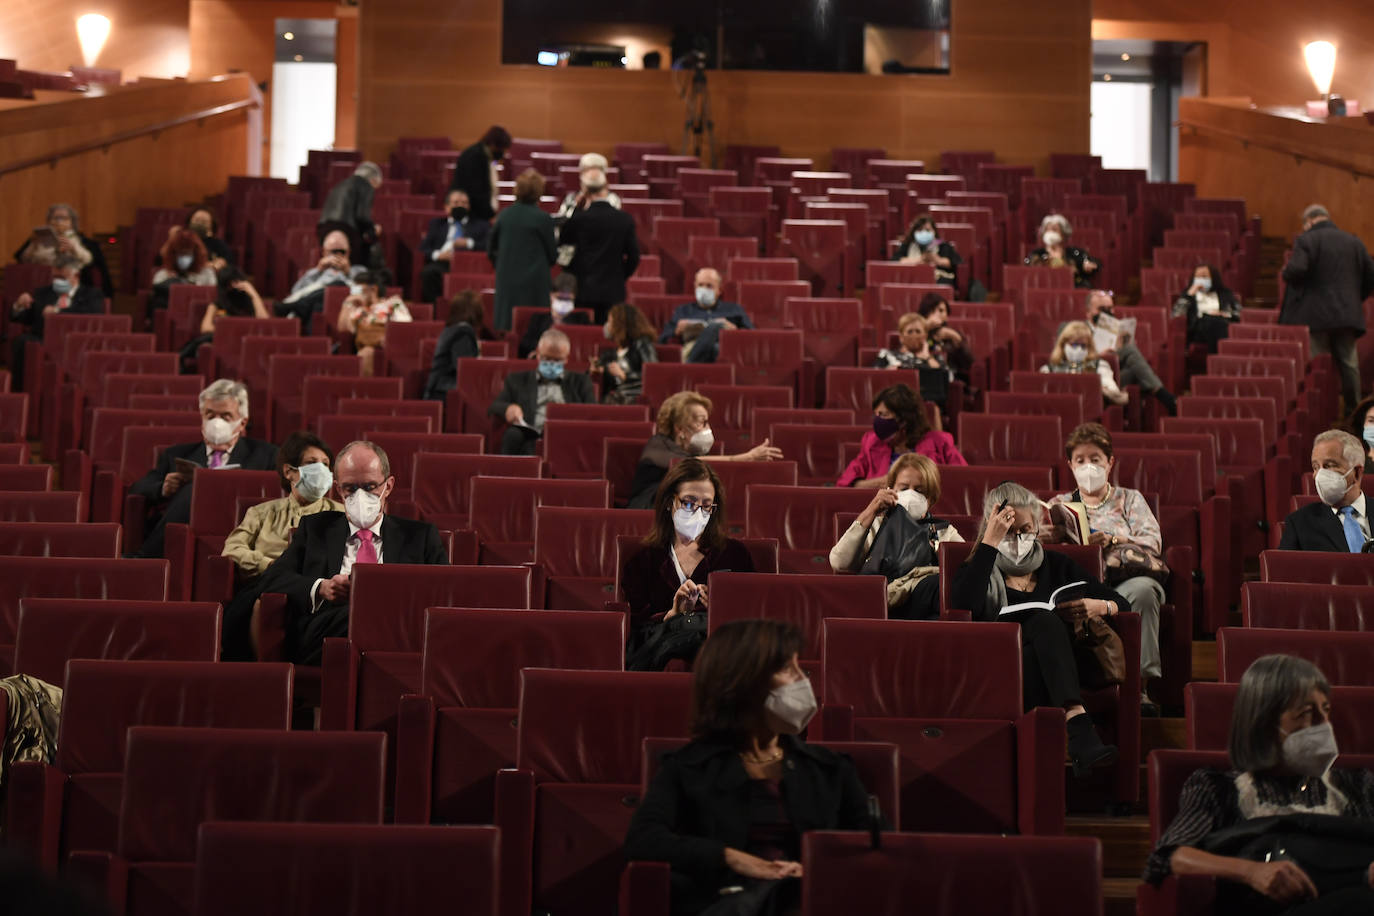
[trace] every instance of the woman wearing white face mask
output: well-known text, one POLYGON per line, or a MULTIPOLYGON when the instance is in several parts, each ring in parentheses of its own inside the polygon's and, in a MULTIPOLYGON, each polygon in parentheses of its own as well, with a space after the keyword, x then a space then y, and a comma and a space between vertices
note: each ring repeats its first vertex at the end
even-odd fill
POLYGON ((362 376, 372 376, 374 372, 374 360, 376 348, 384 344, 387 324, 391 322, 411 322, 412 317, 403 299, 399 295, 385 296, 385 291, 392 278, 385 269, 360 272, 356 277, 350 293, 341 306, 337 326, 339 332, 352 338, 355 353, 362 359, 362 376))
POLYGON ((1177 813, 1147 863, 1144 880, 1156 886, 1171 874, 1212 876, 1217 880, 1216 914, 1309 915, 1374 913, 1374 868, 1369 837, 1374 836, 1374 775, 1368 770, 1331 769, 1339 749, 1331 721, 1330 685, 1322 672, 1308 661, 1285 655, 1269 655, 1256 660, 1243 676, 1237 689, 1229 739, 1230 772, 1199 768, 1182 786, 1177 813), (1273 815, 1327 815, 1298 824, 1273 824, 1273 815), (1283 849, 1282 856, 1246 855, 1245 847, 1283 849), (1362 840, 1320 831, 1344 828, 1364 831, 1362 840))
POLYGON ((1118 386, 1111 364, 1099 357, 1094 345, 1092 328, 1084 321, 1072 321, 1065 324, 1061 330, 1047 362, 1040 367, 1040 372, 1058 374, 1078 374, 1095 373, 1099 376, 1104 399, 1112 404, 1125 405, 1129 400, 1129 395, 1118 386))
POLYGON ((657 431, 648 441, 641 456, 630 488, 632 493, 628 508, 649 508, 653 502, 655 493, 673 461, 697 456, 706 461, 779 460, 783 457, 780 449, 773 447, 767 439, 746 452, 729 455, 712 454, 716 442, 709 420, 712 403, 709 399, 695 392, 683 391, 664 399, 657 414, 657 431))
POLYGON ((1038 236, 1041 242, 1040 246, 1030 251, 1023 263, 1029 266, 1070 267, 1073 272, 1075 288, 1093 288, 1100 266, 1086 251, 1068 244, 1073 231, 1070 223, 1061 215, 1052 213, 1044 217, 1040 225, 1038 236))
POLYGON ((1018 484, 1007 481, 986 494, 975 550, 954 575, 948 607, 970 610, 975 620, 997 621, 1002 608, 1026 602, 1047 602, 1056 588, 1085 581, 1084 597, 1059 604, 1053 614, 1039 610, 1015 615, 1022 628, 1024 702, 1027 709, 1042 706, 1063 708, 1067 718, 1068 750, 1076 775, 1086 775, 1091 769, 1115 762, 1117 748, 1103 744, 1082 704, 1079 677, 1072 641, 1074 624, 1088 618, 1109 617, 1131 609, 1129 603, 1064 554, 1044 550, 1039 541, 1041 505, 1035 494, 1018 484))
POLYGON ((205 286, 214 286, 217 281, 215 270, 209 263, 208 253, 199 235, 188 228, 177 227, 172 231, 160 252, 162 266, 154 273, 153 280, 154 287, 171 283, 205 286))
MULTIPOLYGON (((1160 526, 1144 497, 1138 491, 1109 483, 1114 463, 1111 433, 1097 422, 1078 426, 1066 440, 1065 452, 1077 486, 1075 491, 1053 497, 1050 507, 1066 502, 1080 502, 1085 506, 1091 531, 1089 543, 1100 546, 1106 554, 1108 578, 1117 592, 1128 600, 1132 610, 1141 615, 1141 639, 1142 715, 1157 716, 1160 712, 1146 691, 1148 680, 1162 676, 1159 647, 1159 612, 1166 596, 1161 580, 1168 575, 1167 568, 1153 575, 1143 574, 1141 559, 1163 563, 1160 526)), ((1069 539, 1062 525, 1052 530, 1046 541, 1063 541, 1069 539)))
POLYGON ((1364 446, 1366 455, 1364 467, 1366 475, 1374 472, 1374 395, 1361 400, 1350 413, 1344 429, 1360 439, 1364 446))
POLYGON ((798 737, 816 712, 816 699, 797 659, 803 644, 799 631, 787 622, 744 619, 716 629, 700 653, 694 675, 692 743, 663 757, 658 771, 637 808, 624 844, 628 860, 668 862, 672 869, 672 913, 681 914, 709 913, 716 902, 736 913, 789 913, 798 903, 799 881, 802 876, 800 837, 809 830, 852 830, 868 828, 867 793, 850 758, 804 742, 798 737))
POLYGON ((842 535, 830 552, 829 559, 834 572, 885 574, 888 578, 887 592, 890 617, 905 619, 926 619, 938 616, 938 566, 935 561, 940 544, 949 541, 963 542, 963 538, 952 525, 930 514, 941 493, 938 465, 925 456, 908 452, 896 459, 889 468, 884 486, 878 489, 872 501, 842 535), (879 534, 893 512, 903 512, 913 524, 901 526, 901 533, 927 537, 929 550, 918 548, 908 551, 906 543, 894 544, 895 532, 879 540, 879 534), (884 557, 917 556, 917 565, 900 570, 883 567, 884 557), (873 557, 874 546, 878 544, 883 556, 873 557))
POLYGON ((222 554, 235 562, 237 586, 235 600, 226 607, 224 618, 224 654, 226 659, 244 659, 250 656, 247 626, 257 591, 253 586, 270 565, 285 551, 301 518, 325 511, 343 511, 344 506, 326 495, 333 484, 332 470, 333 453, 323 441, 310 432, 300 431, 289 435, 277 452, 277 470, 286 496, 249 507, 240 523, 226 538, 222 554))
POLYGON ((1240 319, 1241 305, 1240 297, 1227 287, 1221 274, 1213 265, 1202 263, 1195 268, 1192 280, 1187 289, 1176 298, 1171 311, 1174 317, 1187 316, 1187 342, 1203 344, 1211 354, 1217 352, 1218 342, 1228 336, 1230 325, 1240 319))
POLYGON ((630 646, 633 653, 663 621, 705 612, 709 604, 707 585, 711 571, 754 572, 753 560, 746 547, 738 541, 726 537, 725 492, 718 477, 706 462, 691 457, 672 467, 655 493, 653 531, 643 540, 643 547, 625 559, 621 576, 621 589, 630 608, 630 646))

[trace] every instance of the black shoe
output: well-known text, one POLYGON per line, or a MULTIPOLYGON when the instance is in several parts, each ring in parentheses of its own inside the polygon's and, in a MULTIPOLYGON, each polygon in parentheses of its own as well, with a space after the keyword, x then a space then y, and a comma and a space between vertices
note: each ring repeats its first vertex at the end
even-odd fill
POLYGON ((1068 752, 1075 776, 1081 778, 1088 775, 1093 769, 1109 765, 1116 761, 1118 754, 1117 747, 1103 743, 1097 733, 1088 714, 1081 714, 1067 720, 1066 724, 1068 752))
POLYGON ((1160 706, 1151 699, 1146 693, 1142 692, 1140 707, 1140 715, 1144 718, 1157 718, 1161 716, 1161 711, 1160 706))
POLYGON ((1177 416, 1177 401, 1175 397, 1172 393, 1161 387, 1152 394, 1163 405, 1170 416, 1177 416))

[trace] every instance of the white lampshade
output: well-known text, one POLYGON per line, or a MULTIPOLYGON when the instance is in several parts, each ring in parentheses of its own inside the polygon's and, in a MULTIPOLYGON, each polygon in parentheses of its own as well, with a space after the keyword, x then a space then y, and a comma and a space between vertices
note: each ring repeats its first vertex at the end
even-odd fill
POLYGON ((75 21, 85 66, 93 67, 107 40, 111 30, 111 22, 108 17, 98 14, 84 14, 75 21))
POLYGON ((1304 46, 1304 55, 1309 72, 1319 93, 1324 97, 1329 94, 1334 72, 1336 49, 1334 45, 1327 41, 1313 41, 1304 46))

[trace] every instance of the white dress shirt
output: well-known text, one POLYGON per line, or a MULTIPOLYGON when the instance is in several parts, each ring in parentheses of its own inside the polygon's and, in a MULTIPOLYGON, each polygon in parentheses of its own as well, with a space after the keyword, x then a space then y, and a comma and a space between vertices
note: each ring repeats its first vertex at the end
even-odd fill
MULTIPOLYGON (((349 575, 355 563, 361 543, 357 533, 361 529, 349 519, 348 523, 350 531, 345 543, 345 552, 338 575, 349 575)), ((373 533, 372 543, 376 553, 378 566, 383 563, 383 544, 380 531, 385 515, 381 512, 370 529, 373 533)), ((322 601, 317 596, 318 589, 325 580, 321 578, 316 580, 311 590, 312 609, 318 610, 322 601)))
MULTIPOLYGON (((1354 510, 1354 516, 1360 527, 1366 541, 1370 540, 1371 536, 1370 522, 1366 512, 1366 498, 1362 491, 1351 505, 1354 510)), ((1330 507, 1331 510, 1344 530, 1343 520, 1341 514, 1341 507, 1330 507)))

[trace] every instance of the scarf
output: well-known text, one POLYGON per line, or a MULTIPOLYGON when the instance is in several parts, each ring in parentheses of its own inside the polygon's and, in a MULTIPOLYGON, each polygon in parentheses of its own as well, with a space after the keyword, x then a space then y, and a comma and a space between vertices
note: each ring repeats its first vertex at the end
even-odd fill
POLYGON ((1005 579, 1006 575, 1023 576, 1036 570, 1042 565, 1044 552, 1041 544, 1037 539, 1030 552, 1021 564, 1015 564, 999 550, 990 578, 985 608, 987 619, 996 620, 1000 612, 1008 603, 1007 589, 1005 579))

